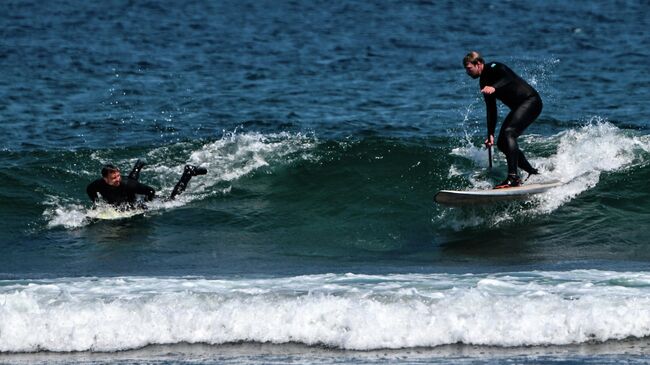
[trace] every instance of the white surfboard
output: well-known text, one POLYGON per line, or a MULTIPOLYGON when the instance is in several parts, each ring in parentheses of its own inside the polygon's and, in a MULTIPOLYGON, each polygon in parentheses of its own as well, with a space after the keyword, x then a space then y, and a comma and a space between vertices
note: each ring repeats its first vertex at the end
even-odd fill
POLYGON ((92 219, 107 220, 116 220, 130 218, 137 215, 144 214, 146 210, 142 209, 136 209, 124 210, 116 209, 113 207, 102 207, 87 211, 87 217, 92 219))
POLYGON ((526 185, 518 187, 500 189, 478 190, 456 191, 458 190, 441 190, 434 196, 434 201, 440 204, 451 205, 458 205, 481 204, 503 201, 523 199, 531 195, 545 192, 553 188, 563 185, 563 183, 558 181, 550 181, 550 182, 526 185))

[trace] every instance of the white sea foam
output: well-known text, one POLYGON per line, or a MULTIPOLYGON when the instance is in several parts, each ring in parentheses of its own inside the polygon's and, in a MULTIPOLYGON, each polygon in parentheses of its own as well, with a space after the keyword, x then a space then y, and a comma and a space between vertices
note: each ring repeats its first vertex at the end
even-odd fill
POLYGON ((532 177, 530 182, 535 182, 542 178, 559 180, 566 184, 538 197, 539 205, 537 209, 540 212, 550 212, 587 190, 596 186, 600 180, 602 174, 608 172, 622 172, 641 165, 646 162, 650 148, 650 140, 645 136, 635 136, 622 130, 607 122, 598 121, 577 129, 572 129, 553 137, 558 143, 557 153, 548 158, 533 159, 533 162, 541 167, 542 177, 532 177))
MULTIPOLYGON (((296 159, 311 159, 310 151, 316 143, 314 136, 297 133, 280 133, 264 134, 255 132, 241 133, 235 132, 225 133, 221 139, 204 145, 197 149, 188 152, 188 159, 181 163, 169 161, 177 156, 169 156, 169 147, 156 148, 147 154, 147 160, 157 161, 146 166, 146 173, 154 178, 146 183, 162 187, 157 191, 158 196, 168 196, 182 173, 185 165, 190 164, 207 168, 208 174, 193 179, 185 192, 173 201, 156 200, 148 204, 148 214, 184 205, 189 202, 209 196, 229 193, 231 188, 229 183, 270 164, 286 164, 296 159)), ((66 228, 76 228, 86 225, 103 210, 91 209, 84 206, 84 202, 66 200, 60 197, 51 196, 44 202, 48 207, 43 214, 50 227, 62 226, 66 228)), ((106 160, 100 156, 93 156, 102 161, 106 160)), ((131 161, 124 161, 122 165, 128 165, 131 161)))
POLYGON ((447 274, 370 276, 366 275, 322 275, 261 279, 151 278, 140 277, 63 279, 28 281, 0 281, 0 351, 22 352, 43 351, 111 351, 137 348, 151 344, 257 342, 285 343, 292 342, 359 350, 394 348, 427 347, 460 342, 465 344, 507 346, 566 344, 650 336, 650 273, 624 273, 589 270, 564 272, 527 272, 480 275, 451 275, 447 274))
POLYGON ((205 167, 221 181, 232 181, 270 163, 279 159, 283 162, 290 162, 296 153, 300 153, 298 157, 305 159, 310 157, 307 151, 315 145, 314 137, 309 135, 288 133, 284 132, 271 134, 253 133, 226 133, 221 139, 205 145, 200 149, 192 153, 188 163, 205 167))

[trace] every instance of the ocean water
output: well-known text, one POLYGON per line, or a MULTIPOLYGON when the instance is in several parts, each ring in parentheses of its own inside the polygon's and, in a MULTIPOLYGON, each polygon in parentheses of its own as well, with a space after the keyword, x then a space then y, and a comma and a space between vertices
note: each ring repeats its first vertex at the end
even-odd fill
MULTIPOLYGON (((4 1, 0 3, 0 220, 0 363, 198 363, 251 364, 499 363, 562 364, 645 363, 650 347, 650 79, 646 64, 650 54, 650 5, 645 1, 514 1, 470 3, 447 1, 47 1, 4 1), (544 101, 544 112, 520 139, 521 147, 542 173, 529 181, 563 180, 566 184, 529 200, 468 208, 448 208, 432 202, 439 189, 488 188, 505 176, 505 158, 496 151, 492 170, 481 144, 485 134, 485 107, 476 81, 467 77, 460 62, 465 53, 476 48, 490 61, 503 61, 538 89, 544 101), (195 177, 177 201, 154 200, 143 214, 111 221, 97 220, 84 189, 108 162, 127 172, 138 158, 147 162, 140 179, 167 197, 187 163, 206 167, 208 175, 195 177)), ((500 121, 508 111, 500 106, 500 121)))

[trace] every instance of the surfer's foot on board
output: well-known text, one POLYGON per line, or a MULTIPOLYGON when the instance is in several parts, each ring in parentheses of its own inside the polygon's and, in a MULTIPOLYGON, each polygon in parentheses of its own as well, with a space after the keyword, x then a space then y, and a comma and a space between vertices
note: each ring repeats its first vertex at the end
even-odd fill
POLYGON ((531 171, 527 171, 528 175, 524 181, 526 181, 533 175, 538 175, 540 174, 538 170, 536 169, 532 169, 531 171))
POLYGON ((501 183, 495 186, 494 189, 501 189, 515 187, 522 186, 523 184, 522 180, 516 175, 508 175, 508 177, 501 183))

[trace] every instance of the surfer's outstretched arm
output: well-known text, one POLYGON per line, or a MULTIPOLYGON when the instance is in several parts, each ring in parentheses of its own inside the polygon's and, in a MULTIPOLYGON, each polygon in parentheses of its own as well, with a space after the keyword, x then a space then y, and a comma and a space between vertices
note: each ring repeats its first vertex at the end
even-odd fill
POLYGON ((183 173, 180 179, 174 188, 168 200, 173 200, 176 196, 180 194, 186 189, 187 185, 193 176, 202 175, 207 174, 207 169, 198 167, 193 165, 186 165, 183 173))
POLYGON ((151 201, 155 196, 155 189, 147 185, 141 183, 137 183, 135 193, 140 195, 144 195, 146 201, 151 201))

